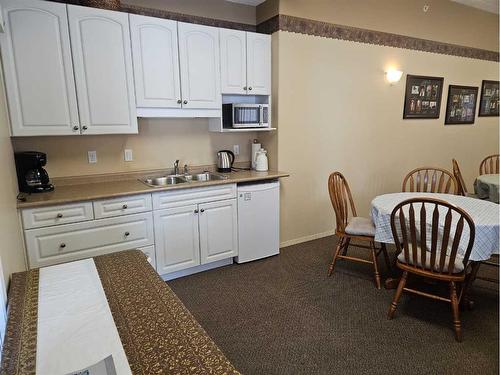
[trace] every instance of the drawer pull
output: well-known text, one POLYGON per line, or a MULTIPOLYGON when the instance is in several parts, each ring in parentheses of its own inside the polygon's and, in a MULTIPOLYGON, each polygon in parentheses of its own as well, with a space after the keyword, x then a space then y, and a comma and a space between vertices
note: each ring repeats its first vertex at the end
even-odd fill
POLYGON ((62 213, 58 213, 57 216, 57 218, 62 218, 63 216, 63 214, 62 213))
POLYGON ((125 209, 129 208, 128 207, 128 205, 127 204, 123 204, 122 208, 125 209))
POLYGON ((131 234, 128 232, 129 231, 125 232, 124 236, 125 234, 125 237, 127 237, 131 234))
POLYGON ((66 244, 65 243, 61 243, 60 246, 60 248, 65 248, 66 246, 66 244))

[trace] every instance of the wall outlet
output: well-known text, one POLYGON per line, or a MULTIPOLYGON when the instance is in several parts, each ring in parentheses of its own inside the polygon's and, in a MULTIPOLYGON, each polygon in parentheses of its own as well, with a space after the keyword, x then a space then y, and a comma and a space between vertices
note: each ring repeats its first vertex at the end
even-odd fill
POLYGON ((133 153, 132 149, 125 149, 124 152, 124 160, 127 162, 133 161, 133 153))
POLYGON ((240 153, 240 146, 238 145, 233 145, 233 151, 235 155, 239 155, 240 153))
POLYGON ((88 163, 97 163, 97 155, 96 151, 88 151, 88 163))

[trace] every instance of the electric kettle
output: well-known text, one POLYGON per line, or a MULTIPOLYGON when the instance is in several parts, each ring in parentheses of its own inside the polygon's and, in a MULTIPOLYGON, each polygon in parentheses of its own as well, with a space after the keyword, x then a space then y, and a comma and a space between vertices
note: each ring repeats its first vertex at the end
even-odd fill
POLYGON ((231 172, 231 169, 235 159, 235 156, 233 152, 228 150, 222 150, 217 153, 217 171, 223 173, 227 173, 231 172))

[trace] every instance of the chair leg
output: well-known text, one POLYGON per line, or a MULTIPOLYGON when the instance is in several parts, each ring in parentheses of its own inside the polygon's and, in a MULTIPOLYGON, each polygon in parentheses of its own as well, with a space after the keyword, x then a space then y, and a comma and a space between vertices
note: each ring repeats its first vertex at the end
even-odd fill
POLYGON ((343 237, 340 238, 335 251, 333 257, 332 261, 329 267, 328 274, 328 276, 331 276, 334 270, 335 264, 338 258, 339 254, 343 247, 345 242, 345 238, 343 237))
POLYGON ((461 323, 459 315, 459 307, 457 295, 455 282, 450 282, 450 298, 452 307, 453 319, 455 333, 455 337, 456 341, 461 342, 462 340, 462 334, 461 323))
POLYGON ((400 280, 395 294, 392 302, 389 309, 388 314, 388 319, 392 319, 396 310, 398 302, 401 296, 407 280, 408 275, 408 271, 404 271, 402 276, 400 280))
POLYGON ((388 271, 390 272, 392 269, 390 261, 386 247, 385 243, 380 243, 384 258, 388 271))
POLYGON ((347 255, 347 252, 350 242, 351 239, 350 238, 346 238, 345 241, 344 247, 342 255, 344 256, 347 255))
POLYGON ((378 269, 378 265, 376 251, 375 247, 374 242, 370 242, 371 251, 374 269, 374 274, 375 282, 377 289, 381 289, 381 284, 380 275, 378 269))

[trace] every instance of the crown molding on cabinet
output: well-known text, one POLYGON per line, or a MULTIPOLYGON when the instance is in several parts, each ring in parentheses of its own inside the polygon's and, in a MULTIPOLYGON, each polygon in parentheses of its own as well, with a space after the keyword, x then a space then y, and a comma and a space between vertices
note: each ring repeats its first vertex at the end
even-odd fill
MULTIPOLYGON (((221 28, 235 29, 238 30, 254 32, 256 31, 256 26, 254 25, 204 17, 173 12, 165 10, 144 7, 126 4, 122 4, 120 10, 120 11, 133 14, 148 16, 173 20, 176 21, 196 24, 221 28)), ((55 2, 77 5, 81 5, 80 0, 48 0, 55 2)))
POLYGON ((400 48, 455 56, 499 62, 499 52, 452 44, 418 38, 396 34, 365 29, 335 24, 319 21, 280 14, 273 17, 257 25, 257 32, 271 34, 277 31, 284 31, 329 38, 400 48))

